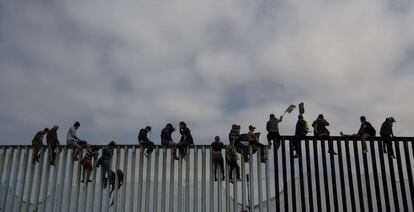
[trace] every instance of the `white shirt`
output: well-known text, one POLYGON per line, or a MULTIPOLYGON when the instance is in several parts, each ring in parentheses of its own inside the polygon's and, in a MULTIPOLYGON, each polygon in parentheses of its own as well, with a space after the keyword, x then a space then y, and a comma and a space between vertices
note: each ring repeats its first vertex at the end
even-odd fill
POLYGON ((76 137, 77 137, 76 134, 77 129, 73 126, 69 128, 67 135, 67 141, 73 140, 77 140, 76 137))

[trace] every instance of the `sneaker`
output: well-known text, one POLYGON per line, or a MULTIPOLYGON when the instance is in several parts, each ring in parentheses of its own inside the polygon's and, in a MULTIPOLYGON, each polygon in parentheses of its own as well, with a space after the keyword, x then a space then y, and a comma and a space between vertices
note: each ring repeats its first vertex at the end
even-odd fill
POLYGON ((328 151, 328 153, 335 155, 336 155, 338 154, 334 151, 328 151))
POLYGON ((301 158, 301 156, 297 154, 292 157, 294 158, 301 158))
POLYGON ((396 159, 396 156, 394 155, 389 156, 393 159, 396 159))
POLYGON ((148 160, 149 154, 148 153, 144 153, 144 155, 148 160))
POLYGON ((363 150, 363 154, 366 154, 368 151, 369 150, 363 150))

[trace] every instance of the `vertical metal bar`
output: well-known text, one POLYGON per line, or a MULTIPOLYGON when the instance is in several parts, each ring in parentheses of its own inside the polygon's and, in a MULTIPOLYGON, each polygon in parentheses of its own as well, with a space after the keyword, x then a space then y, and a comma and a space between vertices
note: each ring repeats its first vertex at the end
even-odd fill
POLYGON ((356 167, 357 177, 358 190, 360 207, 359 211, 365 211, 364 204, 364 200, 362 184, 362 178, 360 168, 359 156, 357 141, 353 140, 352 140, 354 147, 354 154, 356 167))
MULTIPOLYGON (((274 175, 275 193, 275 209, 276 211, 280 211, 280 199, 279 178, 279 164, 278 158, 279 154, 278 153, 278 149, 276 144, 280 142, 280 138, 277 138, 277 140, 273 142, 273 151, 274 175)), ((268 207, 269 209, 269 205, 268 203, 268 207)), ((268 172, 268 167, 267 170, 268 172)))
POLYGON ((409 186, 410 190, 411 199, 411 203, 414 204, 414 189, 413 176, 411 163, 411 159, 409 153, 408 144, 407 139, 404 139, 403 143, 404 151, 406 166, 408 177, 409 186))
MULTIPOLYGON (((26 206, 25 211, 28 212, 29 212, 30 208, 32 194, 33 186, 34 174, 35 164, 33 160, 33 159, 29 161, 31 161, 31 165, 29 174, 29 178, 28 191, 26 197, 26 206)), ((32 151, 32 156, 33 154, 33 149, 32 151)))
POLYGON ((12 189, 10 193, 12 194, 12 198, 10 206, 10 208, 7 208, 6 206, 5 210, 9 209, 9 211, 13 211, 14 207, 15 199, 15 197, 14 197, 17 186, 17 180, 19 175, 20 161, 22 151, 22 147, 20 145, 17 149, 17 155, 15 161, 15 163, 13 167, 13 174, 12 185, 12 189))
POLYGON ((351 160, 349 144, 349 140, 347 138, 345 141, 346 155, 346 160, 348 176, 349 184, 350 193, 349 191, 351 201, 351 205, 352 211, 356 211, 356 204, 354 188, 352 168, 351 164, 351 160))
MULTIPOLYGON (((117 149, 115 165, 115 187, 113 200, 114 204, 113 207, 113 211, 116 212, 118 211, 118 207, 119 187, 120 180, 118 175, 118 171, 120 168, 121 149, 118 145, 117 149)), ((125 188, 125 185, 124 186, 125 188)))
MULTIPOLYGON (((158 211, 158 187, 159 179, 158 175, 159 169, 159 149, 157 146, 155 149, 155 153, 154 170, 154 186, 153 193, 154 191, 153 202, 153 211, 156 212, 158 211)), ((122 212, 124 212, 123 210, 122 212)))
MULTIPOLYGON (((269 164, 269 160, 267 160, 265 164, 265 168, 266 182, 266 206, 267 212, 270 212, 270 201, 271 196, 270 191, 270 181, 269 164)), ((278 171, 279 170, 275 169, 274 170, 275 176, 278 171)), ((278 192, 276 190, 275 193, 275 197, 278 196, 278 192)), ((277 183, 279 182, 275 182, 275 184, 277 183)))
POLYGON ((141 145, 140 147, 139 162, 139 169, 138 190, 138 194, 137 192, 138 198, 138 207, 137 205, 138 211, 140 211, 142 210, 142 204, 143 182, 143 165, 144 149, 141 145))
MULTIPOLYGON (((56 193, 58 174, 59 170, 60 158, 60 153, 56 153, 55 159, 55 163, 53 171, 52 182, 52 186, 51 191, 52 195, 51 199, 50 210, 52 212, 54 211, 54 207, 56 200, 56 193)), ((56 150, 54 150, 59 152, 60 147, 56 147, 56 150)))
POLYGON ((69 151, 67 146, 65 146, 63 152, 64 150, 64 153, 62 159, 62 164, 61 175, 61 179, 60 181, 61 185, 59 197, 57 207, 55 208, 62 209, 64 206, 64 199, 63 201, 65 184, 66 171, 67 157, 68 151, 69 151))
POLYGON ((44 150, 41 150, 40 157, 40 161, 38 169, 38 174, 36 184, 35 194, 34 199, 34 207, 33 211, 36 212, 38 211, 39 202, 40 190, 42 182, 43 167, 44 159, 44 150))
POLYGON ((68 190, 67 195, 67 204, 64 211, 66 212, 70 212, 71 211, 70 206, 71 208, 71 203, 72 191, 73 181, 74 163, 73 156, 74 152, 72 147, 72 153, 70 157, 69 174, 68 190))
POLYGON ((169 198, 169 210, 170 212, 174 212, 174 187, 175 179, 174 181, 175 175, 175 166, 173 156, 173 151, 171 148, 171 153, 170 170, 170 181, 169 198))
POLYGON ((213 169, 212 153, 212 149, 210 147, 209 152, 209 164, 210 169, 209 176, 210 176, 209 180, 210 186, 209 193, 210 191, 210 202, 210 212, 214 212, 215 207, 214 200, 214 188, 213 169))
POLYGON ((27 169, 29 161, 29 148, 30 147, 26 146, 24 155, 23 164, 24 164, 22 168, 23 168, 23 172, 21 176, 19 192, 18 197, 18 203, 17 211, 22 211, 22 206, 25 187, 26 181, 27 169))
MULTIPOLYGON (((222 178, 225 176, 221 176, 221 170, 219 170, 218 177, 217 190, 218 196, 217 194, 218 198, 217 204, 218 206, 218 210, 216 211, 221 212, 222 210, 222 178)), ((211 150, 212 152, 212 149, 211 150)), ((221 152, 220 153, 221 155, 221 152)))
MULTIPOLYGON (((306 208, 305 191, 304 179, 303 168, 303 157, 302 157, 300 158, 299 159, 299 167, 300 191, 301 203, 301 207, 302 211, 306 212, 306 208)), ((308 155, 305 156, 308 157, 308 155)), ((306 153, 308 153, 307 151, 306 153)))
POLYGON ((394 164, 393 159, 389 156, 391 155, 387 154, 388 155, 388 159, 389 165, 392 189, 393 194, 394 204, 395 211, 400 211, 400 208, 398 196, 398 191, 396 185, 396 180, 394 168, 394 164))
MULTIPOLYGON (((151 211, 149 210, 150 200, 150 194, 151 170, 151 162, 152 154, 149 154, 147 158, 147 164, 146 166, 147 170, 145 182, 146 182, 145 199, 145 211, 151 211)), ((155 181, 154 182, 155 184, 155 181)))
MULTIPOLYGON (((283 186, 284 204, 284 208, 286 212, 289 212, 288 190, 287 175, 287 168, 286 151, 285 144, 286 140, 283 140, 282 145, 281 143, 282 149, 282 161, 283 179, 283 186)), ((289 147, 292 148, 292 146, 289 147)))
POLYGON ((49 186, 50 170, 50 161, 48 160, 51 154, 51 153, 48 149, 46 157, 46 168, 44 180, 43 185, 42 202, 41 207, 43 212, 46 212, 47 204, 47 200, 46 202, 47 196, 47 194, 49 186))
POLYGON ((206 211, 206 200, 207 202, 206 193, 206 157, 205 148, 203 145, 202 150, 202 188, 201 205, 201 211, 204 212, 206 211))
MULTIPOLYGON (((367 192, 368 207, 368 211, 373 211, 373 206, 372 201, 371 190, 369 174, 369 170, 367 158, 368 153, 364 153, 366 154, 363 154, 363 162, 364 170, 365 180, 367 192)), ((367 141, 371 143, 374 141, 367 141)), ((372 149, 371 151, 373 151, 372 149)))
MULTIPOLYGON (((332 153, 329 153, 330 157, 330 165, 331 169, 332 185, 333 194, 334 206, 334 211, 338 211, 339 210, 338 205, 338 200, 337 187, 336 174, 335 163, 333 151, 335 151, 332 149, 332 153)), ((328 143, 329 146, 329 142, 332 142, 332 148, 333 148, 335 142, 334 141, 332 138, 329 138, 328 143)))
POLYGON ((338 140, 337 147, 338 151, 339 167, 340 181, 342 200, 342 207, 343 211, 347 211, 348 209, 347 199, 346 195, 345 176, 344 166, 343 164, 344 162, 342 148, 342 140, 338 140))
POLYGON ((166 178, 167 166, 166 162, 167 154, 167 149, 165 148, 163 148, 163 155, 162 170, 162 174, 161 197, 161 212, 165 212, 166 198, 166 178))
POLYGON ((241 169, 242 185, 242 206, 241 210, 245 210, 246 208, 246 175, 245 168, 244 153, 244 149, 243 152, 241 162, 241 169))
POLYGON ((326 208, 328 212, 331 211, 330 198, 329 188, 328 173, 327 165, 326 152, 325 144, 324 140, 320 140, 321 144, 321 148, 322 160, 324 184, 325 202, 326 208))
POLYGON ((7 149, 4 145, 2 153, 2 157, 0 157, 0 172, 1 170, 0 175, 0 196, 1 198, 2 188, 1 184, 2 180, 4 171, 3 170, 5 165, 6 159, 7 149))
POLYGON ((312 144, 313 142, 314 157, 315 175, 316 190, 317 200, 317 211, 322 211, 322 207, 321 192, 320 182, 319 163, 318 154, 317 141, 314 137, 312 144))
MULTIPOLYGON (((233 181, 234 179, 233 188, 233 199, 234 197, 233 206, 234 209, 233 210, 234 212, 238 211, 238 188, 237 183, 238 181, 236 180, 237 178, 236 174, 233 174, 233 181)), ((237 171, 236 169, 235 172, 237 171)))
MULTIPOLYGON (((295 160, 293 157, 293 151, 291 151, 290 158, 290 171, 291 183, 292 201, 292 211, 295 212, 297 208, 296 195, 296 189, 295 180, 296 182, 295 175, 295 160)), ((290 141, 290 145, 293 146, 294 146, 294 141, 292 138, 290 141)), ((297 151, 296 154, 298 154, 297 151)))
MULTIPOLYGON (((97 177, 96 179, 97 173, 97 160, 95 159, 93 159, 93 169, 91 175, 92 173, 92 185, 91 192, 92 194, 90 204, 90 211, 93 212, 95 208, 95 195, 96 191, 97 177)), ((99 192, 98 193, 102 194, 102 188, 99 188, 99 192)))
MULTIPOLYGON (((124 152, 124 159, 123 170, 124 174, 123 179, 123 183, 124 185, 122 189, 122 193, 121 202, 122 202, 121 207, 121 212, 125 212, 126 206, 127 200, 126 202, 126 197, 127 187, 133 188, 133 186, 129 185, 128 187, 128 177, 127 177, 129 172, 128 171, 129 152, 129 150, 128 145, 127 147, 126 145, 124 152)), ((157 153, 158 151, 158 146, 157 148, 157 153)), ((158 164, 157 165, 158 167, 158 164)))
MULTIPOLYGON (((371 154, 372 163, 373 167, 373 172, 374 180, 375 190, 374 190, 376 198, 376 203, 377 209, 378 211, 382 211, 382 207, 381 194, 380 196, 381 191, 379 186, 379 182, 377 164, 376 160, 375 147, 374 142, 370 142, 371 154)), ((383 154, 380 151, 382 149, 379 149, 379 153, 379 154, 383 154)), ((378 142, 380 142, 379 140, 378 142)))
POLYGON ((390 202, 390 198, 388 190, 388 184, 386 170, 384 156, 383 152, 381 151, 382 149, 381 142, 378 142, 377 144, 378 146, 380 163, 381 171, 382 176, 381 177, 383 186, 384 196, 384 200, 386 208, 386 211, 390 211, 391 209, 390 202))
POLYGON ((404 210, 405 211, 409 211, 407 199, 406 192, 404 174, 402 164, 400 148, 399 141, 397 140, 395 140, 395 145, 397 162, 399 177, 400 184, 401 188, 401 194, 404 210))
MULTIPOLYGON (((250 195, 249 206, 249 211, 254 211, 254 182, 253 177, 254 179, 253 170, 253 155, 252 151, 253 151, 251 146, 249 146, 249 191, 250 195)), ((260 151, 259 147, 258 149, 258 153, 260 151)))
MULTIPOLYGON (((262 158, 261 157, 261 150, 262 149, 258 148, 257 159, 257 168, 258 186, 258 191, 259 205, 258 203, 259 208, 259 212, 262 212, 262 200, 263 202, 262 193, 262 188, 263 190, 262 183, 262 179, 261 162, 262 158)), ((252 175, 253 177, 253 173, 252 171, 252 175)), ((254 206, 254 201, 253 204, 254 206)))
MULTIPOLYGON (((306 139, 305 142, 306 160, 307 175, 308 187, 309 208, 309 211, 312 212, 314 211, 313 200, 312 180, 312 174, 310 156, 309 139, 306 139)), ((302 207, 305 208, 306 210, 306 207, 302 207)))
POLYGON ((75 206, 75 211, 77 212, 78 210, 80 195, 81 176, 82 170, 82 165, 80 161, 82 160, 82 154, 80 154, 80 156, 79 160, 77 164, 77 172, 76 185, 76 189, 75 206))
POLYGON ((187 151, 186 168, 186 183, 185 200, 185 211, 188 212, 189 212, 190 206, 189 196, 190 190, 189 185, 190 187, 190 160, 190 149, 188 146, 187 151))
MULTIPOLYGON (((5 176, 6 174, 4 186, 5 184, 5 189, 1 192, 1 196, 3 196, 2 201, 2 203, 0 209, 5 209, 8 197, 8 195, 10 184, 11 173, 14 156, 14 149, 15 148, 11 147, 9 152, 9 156, 7 161, 7 165, 5 174, 5 176)), ((1 185, 1 180, 0 182, 0 187, 1 185)), ((1 174, 3 174, 2 172, 1 174)))
POLYGON ((226 159, 227 157, 227 152, 225 151, 224 163, 225 169, 225 191, 226 199, 225 197, 226 203, 226 212, 229 212, 230 210, 230 192, 229 175, 229 166, 226 159))
MULTIPOLYGON (((110 189, 111 191, 109 183, 109 181, 106 188, 105 201, 105 203, 103 205, 105 206, 105 210, 103 211, 109 212, 110 206, 110 189)), ((113 164, 113 157, 112 157, 109 164, 109 170, 112 170, 113 164)), ((108 182, 110 176, 106 176, 108 177, 108 182)))
POLYGON ((193 211, 196 212, 198 211, 198 149, 195 145, 194 150, 194 181, 194 192, 193 207, 193 211))
POLYGON ((182 166, 183 160, 181 157, 180 160, 178 162, 178 192, 177 205, 178 203, 178 211, 182 211, 182 166))
MULTIPOLYGON (((135 200, 134 196, 135 192, 135 174, 136 156, 136 146, 134 145, 132 149, 131 166, 131 184, 130 188, 129 209, 128 211, 135 211, 134 208, 134 204, 135 200)), ((164 194, 162 195, 165 195, 165 191, 164 194)))

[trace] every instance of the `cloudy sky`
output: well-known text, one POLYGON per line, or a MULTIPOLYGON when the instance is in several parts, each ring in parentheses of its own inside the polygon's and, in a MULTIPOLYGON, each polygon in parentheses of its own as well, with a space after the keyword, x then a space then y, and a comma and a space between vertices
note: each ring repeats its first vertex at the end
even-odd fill
MULTIPOLYGON (((160 129, 169 121, 176 125, 182 120, 186 121, 191 129, 196 143, 209 143, 216 134, 225 138, 232 123, 239 123, 245 131, 250 123, 256 125, 259 131, 265 132, 265 124, 270 113, 282 114, 288 105, 306 102, 306 120, 313 121, 320 112, 330 121, 332 134, 355 132, 359 126, 359 115, 366 115, 377 129, 386 116, 396 116, 395 134, 413 137, 414 115, 414 102, 412 92, 414 88, 414 2, 409 0, 208 0, 139 0, 99 1, 61 0, 24 1, 0 0, 0 144, 29 144, 35 132, 58 123, 61 142, 65 143, 67 129, 78 119, 82 124, 77 134, 91 143, 102 144, 112 140, 129 144, 136 143, 138 130, 147 125, 153 126, 152 140, 159 144, 160 129)), ((282 134, 292 134, 298 111, 286 116, 281 126, 282 134)))

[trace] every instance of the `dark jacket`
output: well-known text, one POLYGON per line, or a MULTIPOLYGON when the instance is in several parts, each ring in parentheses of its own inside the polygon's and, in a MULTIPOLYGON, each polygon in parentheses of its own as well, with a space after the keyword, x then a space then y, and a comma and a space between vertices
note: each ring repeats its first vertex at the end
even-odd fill
POLYGON ((163 142, 172 141, 172 131, 167 128, 164 128, 161 132, 161 141, 163 142))
POLYGON ((392 126, 393 128, 393 122, 387 119, 387 120, 384 121, 381 127, 380 132, 381 136, 389 136, 393 135, 393 131, 392 126))
POLYGON ((221 152, 224 147, 224 144, 221 142, 217 142, 215 141, 211 143, 211 146, 213 151, 217 151, 221 152))
POLYGON ((282 121, 276 118, 273 118, 271 119, 267 122, 266 129, 269 132, 279 132, 279 129, 278 124, 282 121))
POLYGON ((36 145, 39 146, 43 145, 44 130, 43 132, 43 130, 38 132, 37 132, 32 140, 32 145, 36 145))
POLYGON ((192 145, 194 144, 190 129, 186 127, 187 128, 184 128, 180 129, 180 131, 181 137, 180 142, 185 143, 191 144, 192 145))
POLYGON ((47 144, 51 146, 51 147, 55 147, 59 145, 60 143, 58 139, 57 133, 57 129, 55 128, 53 128, 49 130, 47 134, 46 139, 47 144))
POLYGON ((102 151, 102 155, 101 159, 104 160, 111 160, 113 155, 113 149, 107 146, 105 147, 104 147, 102 151))
POLYGON ((372 136, 375 136, 376 132, 376 131, 372 125, 367 121, 364 122, 366 123, 362 123, 358 132, 358 135, 361 136, 366 133, 372 136))
POLYGON ((146 129, 142 129, 139 131, 138 140, 140 142, 145 141, 149 141, 148 136, 148 131, 146 129))
POLYGON ((314 128, 314 134, 315 136, 328 135, 330 134, 329 129, 328 131, 327 126, 329 126, 329 123, 324 119, 319 119, 318 117, 318 119, 314 121, 312 125, 314 128))
POLYGON ((299 119, 297 122, 296 126, 295 135, 296 136, 306 136, 307 132, 308 134, 306 127, 306 121, 302 119, 299 119))

